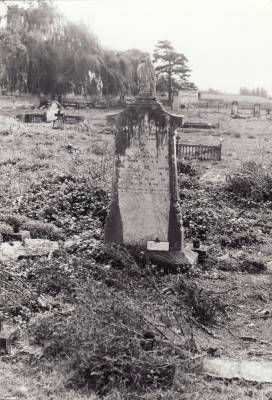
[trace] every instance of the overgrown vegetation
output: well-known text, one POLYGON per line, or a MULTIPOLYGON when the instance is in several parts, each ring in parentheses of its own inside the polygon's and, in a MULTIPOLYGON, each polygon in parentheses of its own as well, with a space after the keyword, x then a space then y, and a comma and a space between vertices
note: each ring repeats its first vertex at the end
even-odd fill
POLYGON ((1 304, 14 322, 20 323, 23 328, 28 323, 28 334, 34 344, 42 346, 45 358, 51 357, 67 371, 66 386, 75 388, 84 387, 103 396, 115 388, 124 393, 143 392, 147 389, 170 388, 174 379, 176 359, 189 359, 191 353, 198 352, 192 334, 190 318, 194 318, 205 324, 210 322, 215 309, 206 293, 206 304, 199 305, 195 303, 197 289, 188 286, 185 280, 176 285, 170 276, 166 279, 162 274, 160 280, 151 266, 145 265, 141 269, 127 250, 120 248, 104 249, 98 244, 93 250, 93 258, 76 255, 71 257, 64 250, 58 258, 44 264, 45 260, 22 261, 17 267, 16 277, 12 272, 14 265, 0 271, 5 278, 1 285, 1 304), (178 298, 188 298, 188 306, 175 305, 172 299, 162 291, 161 285, 165 285, 167 280, 178 298), (5 295, 9 288, 9 281, 15 290, 14 294, 9 289, 10 307, 5 295), (184 311, 189 305, 194 311, 184 316, 184 311), (17 295, 19 289, 22 295, 17 295))
MULTIPOLYGON (((103 245, 103 229, 110 196, 112 138, 100 133, 96 139, 96 127, 101 130, 104 121, 95 121, 92 114, 91 132, 78 130, 55 133, 36 126, 17 128, 16 121, 11 125, 13 133, 2 138, 6 151, 1 166, 1 191, 0 228, 2 233, 9 234, 15 225, 30 231, 32 238, 48 238, 59 242, 59 249, 46 257, 32 257, 0 264, 0 315, 4 315, 5 321, 20 325, 21 340, 13 345, 13 354, 1 356, 1 368, 11 371, 9 381, 24 371, 23 382, 32 397, 59 400, 64 397, 68 399, 158 399, 177 400, 195 397, 196 392, 206 399, 231 398, 250 398, 249 392, 257 398, 261 390, 247 382, 223 381, 200 377, 196 371, 204 355, 232 357, 233 353, 241 355, 241 342, 238 337, 249 335, 249 320, 256 309, 266 309, 271 285, 264 280, 267 263, 271 258, 270 225, 272 221, 270 201, 259 189, 265 181, 265 191, 270 190, 269 168, 265 169, 255 163, 247 163, 246 173, 239 170, 240 177, 248 180, 233 186, 237 175, 232 174, 231 179, 223 183, 202 181, 205 162, 187 161, 179 165, 179 191, 186 245, 196 238, 209 247, 209 256, 206 263, 197 267, 181 269, 167 264, 163 258, 150 257, 144 249, 113 245, 109 247, 103 245), (48 146, 51 154, 49 168, 43 168, 41 154, 49 155, 48 146), (253 188, 244 192, 241 187, 248 188, 249 183, 253 188), (40 168, 32 170, 37 163, 40 168)), ((0 381, 0 396, 28 396, 25 392, 0 381)), ((269 329, 262 330, 262 340, 269 342, 269 329)), ((261 333, 258 324, 251 332, 261 333)), ((270 397, 268 386, 264 399, 270 397)))
POLYGON ((272 199, 272 179, 271 170, 265 166, 261 164, 251 160, 242 163, 241 166, 234 176, 229 180, 226 190, 242 198, 247 198, 251 199, 256 202, 271 201, 272 199))

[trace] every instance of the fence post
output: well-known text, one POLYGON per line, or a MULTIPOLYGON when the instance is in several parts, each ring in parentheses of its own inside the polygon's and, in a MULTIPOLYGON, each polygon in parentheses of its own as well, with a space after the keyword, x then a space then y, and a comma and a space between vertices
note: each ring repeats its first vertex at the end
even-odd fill
POLYGON ((224 140, 220 139, 220 146, 219 157, 219 161, 221 161, 222 145, 222 141, 224 140))
POLYGON ((180 137, 178 136, 176 136, 176 158, 180 158, 180 152, 179 141, 180 137))

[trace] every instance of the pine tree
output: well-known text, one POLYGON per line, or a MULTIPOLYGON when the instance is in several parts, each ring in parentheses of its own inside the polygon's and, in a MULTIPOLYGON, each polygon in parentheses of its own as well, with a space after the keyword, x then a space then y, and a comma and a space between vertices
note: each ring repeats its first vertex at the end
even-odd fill
POLYGON ((167 88, 170 103, 172 99, 172 94, 174 90, 179 89, 197 90, 197 87, 192 83, 187 81, 190 75, 189 72, 191 72, 187 65, 188 61, 184 55, 176 52, 170 42, 166 40, 162 41, 159 41, 155 48, 153 56, 154 58, 154 62, 156 63, 155 68, 157 72, 157 90, 163 90, 167 88))

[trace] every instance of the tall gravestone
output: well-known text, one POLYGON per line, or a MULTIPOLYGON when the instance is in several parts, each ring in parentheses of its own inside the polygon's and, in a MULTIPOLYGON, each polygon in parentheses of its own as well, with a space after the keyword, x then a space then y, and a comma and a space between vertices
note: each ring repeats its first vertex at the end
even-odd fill
POLYGON ((260 117, 260 105, 259 103, 255 103, 253 109, 253 115, 256 117, 260 117))
POLYGON ((106 221, 105 230, 105 244, 120 243, 144 247, 159 250, 163 250, 165 254, 173 255, 181 264, 193 264, 197 262, 197 256, 195 252, 184 249, 183 244, 181 211, 178 200, 178 193, 175 130, 182 125, 182 117, 167 112, 155 98, 155 71, 149 57, 145 57, 137 69, 138 84, 140 91, 135 101, 131 103, 121 113, 108 115, 107 120, 113 127, 115 135, 115 154, 113 178, 112 200, 106 221))
POLYGON ((238 103, 237 101, 233 101, 231 105, 232 105, 231 111, 231 115, 235 115, 234 116, 238 114, 238 103))

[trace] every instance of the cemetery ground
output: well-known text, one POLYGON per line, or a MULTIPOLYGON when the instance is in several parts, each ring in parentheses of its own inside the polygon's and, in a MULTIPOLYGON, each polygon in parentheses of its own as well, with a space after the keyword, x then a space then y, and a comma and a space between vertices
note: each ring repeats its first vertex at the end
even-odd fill
POLYGON ((59 243, 59 249, 47 255, 0 261, 0 309, 6 322, 20 326, 20 338, 13 343, 10 354, 0 355, 0 398, 53 399, 176 399, 272 399, 272 384, 237 378, 217 377, 202 371, 203 360, 207 358, 272 363, 272 305, 271 275, 272 269, 272 211, 271 128, 268 120, 253 118, 233 119, 225 113, 206 113, 189 119, 194 122, 210 122, 217 125, 217 129, 205 130, 186 129, 179 131, 180 143, 217 144, 223 138, 222 161, 182 160, 179 169, 180 197, 186 245, 197 239, 210 248, 207 262, 196 267, 178 269, 172 265, 150 259, 147 253, 120 246, 103 247, 104 225, 111 192, 112 157, 114 137, 106 122, 107 110, 81 111, 86 120, 78 125, 65 125, 64 130, 52 129, 52 123, 27 124, 16 121, 17 110, 0 111, 0 231, 6 235, 11 234, 15 225, 20 224, 20 229, 30 231, 31 238, 48 239, 59 243))

